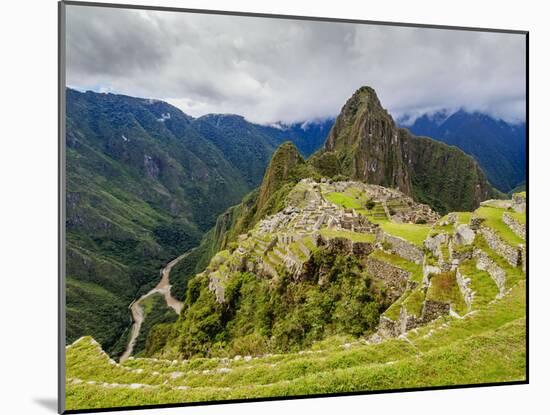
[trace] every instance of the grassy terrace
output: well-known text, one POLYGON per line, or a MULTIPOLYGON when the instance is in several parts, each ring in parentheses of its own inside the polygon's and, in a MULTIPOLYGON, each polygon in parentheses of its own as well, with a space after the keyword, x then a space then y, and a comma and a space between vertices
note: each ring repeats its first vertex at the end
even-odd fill
POLYGON ((497 285, 487 272, 478 270, 476 266, 475 260, 468 260, 461 263, 459 267, 461 273, 471 279, 470 287, 475 293, 473 301, 472 308, 476 309, 487 304, 497 296, 499 292, 497 285))
POLYGON ((380 223, 381 228, 387 233, 394 236, 400 237, 406 240, 419 247, 422 247, 424 241, 427 237, 431 229, 431 225, 417 224, 410 224, 408 223, 400 224, 387 221, 380 223))
POLYGON ((422 307, 424 299, 424 295, 421 289, 422 279, 423 281, 422 266, 414 263, 396 255, 384 252, 385 251, 376 250, 369 256, 375 259, 388 263, 411 273, 411 279, 418 283, 418 288, 412 291, 406 291, 399 300, 393 303, 383 314, 384 316, 396 321, 399 317, 401 306, 405 307, 408 313, 417 316, 421 314, 422 307))
POLYGON ((421 317, 425 296, 422 286, 418 285, 414 290, 408 290, 395 302, 382 314, 384 316, 396 322, 399 319, 401 308, 404 307, 408 314, 417 317, 421 317))
POLYGON ((295 242, 293 242, 288 246, 288 250, 293 254, 299 259, 304 262, 308 259, 308 257, 300 248, 299 243, 295 242))
POLYGON ((345 238, 351 240, 354 242, 374 242, 375 238, 375 234, 365 233, 361 233, 343 230, 336 230, 324 228, 319 231, 321 235, 327 238, 338 238, 336 237, 345 238))
POLYGON ((520 267, 513 267, 505 260, 490 248, 487 244, 484 238, 477 235, 476 236, 474 243, 476 247, 484 251, 490 258, 494 262, 501 268, 506 272, 506 287, 509 288, 517 284, 518 281, 524 279, 525 275, 520 267))
POLYGON ((384 251, 377 250, 370 254, 370 257, 383 261, 400 268, 411 273, 411 279, 417 283, 421 283, 423 278, 422 271, 422 266, 414 263, 396 255, 384 252, 384 251))
POLYGON ((424 304, 425 296, 424 292, 421 286, 418 286, 404 299, 403 303, 403 307, 407 310, 408 314, 411 314, 417 317, 421 317, 423 305, 424 304))
POLYGON ((508 214, 519 223, 525 225, 526 223, 526 214, 513 211, 507 211, 508 214))
POLYGON ((325 194, 326 199, 333 203, 345 208, 355 209, 356 212, 368 217, 373 223, 378 223, 385 232, 392 235, 400 237, 422 248, 424 241, 430 232, 431 226, 423 224, 400 224, 389 221, 385 214, 381 205, 376 205, 370 210, 366 209, 367 199, 358 191, 356 195, 350 194, 351 190, 346 193, 341 193, 335 192, 325 194))
POLYGON ((324 195, 327 200, 335 204, 344 208, 353 209, 365 209, 366 200, 363 200, 359 195, 353 196, 348 193, 331 192, 324 195))
POLYGON ((459 224, 468 224, 470 221, 473 213, 471 212, 456 212, 458 225, 459 224))
POLYGON ((467 307, 456 281, 456 277, 454 272, 445 272, 440 274, 434 275, 431 279, 430 285, 426 294, 426 299, 443 302, 450 303, 453 310, 459 314, 463 314, 467 312, 467 307))
POLYGON ((409 342, 396 339, 370 345, 356 341, 343 348, 344 340, 324 341, 322 346, 300 353, 264 356, 247 360, 211 358, 176 362, 147 359, 128 360, 124 365, 112 363, 88 338, 67 349, 67 408, 73 409, 230 399, 373 390, 520 380, 525 379, 525 284, 521 280, 505 297, 481 308, 479 312, 462 319, 440 319, 408 334, 409 342))
POLYGON ((300 240, 310 251, 313 251, 316 247, 314 242, 312 238, 310 237, 306 237, 300 240))
POLYGON ((488 206, 482 206, 475 211, 476 215, 485 219, 484 225, 491 228, 507 243, 513 247, 525 242, 510 229, 502 220, 502 214, 507 210, 488 206))
POLYGON ((353 209, 358 213, 365 216, 374 223, 378 223, 388 221, 386 214, 382 205, 376 202, 370 210, 366 206, 368 201, 365 195, 356 189, 350 189, 345 193, 333 192, 324 194, 325 198, 329 201, 341 207, 349 209, 353 209))

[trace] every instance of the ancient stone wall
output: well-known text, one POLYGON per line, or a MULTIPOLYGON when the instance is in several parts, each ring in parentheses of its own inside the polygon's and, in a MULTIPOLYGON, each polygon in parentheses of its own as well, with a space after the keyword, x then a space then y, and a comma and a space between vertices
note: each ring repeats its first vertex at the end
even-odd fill
POLYGON ((459 268, 456 268, 456 278, 457 284, 461 292, 468 309, 471 309, 472 304, 474 297, 474 293, 470 287, 471 279, 461 273, 459 268))
POLYGON ((356 242, 346 238, 341 237, 331 238, 326 238, 319 236, 316 240, 318 246, 322 246, 325 247, 331 251, 342 254, 352 254, 356 256, 361 257, 369 255, 374 249, 373 244, 369 242, 356 242))
POLYGON ((521 251, 516 247, 512 247, 503 241, 495 232, 488 228, 481 226, 480 231, 490 248, 494 250, 497 254, 506 260, 511 266, 515 267, 521 264, 521 251))
POLYGON ((400 335, 400 330, 399 323, 392 320, 384 316, 381 316, 378 328, 378 334, 382 337, 396 337, 400 335))
POLYGON ((493 261, 489 257, 486 253, 480 250, 475 250, 473 255, 476 260, 476 267, 480 270, 486 271, 491 277, 495 282, 499 290, 500 295, 503 295, 505 291, 506 277, 505 271, 501 268, 493 261))
POLYGON ((504 211, 502 218, 503 222, 516 234, 522 239, 526 239, 526 228, 525 224, 522 224, 516 221, 509 213, 505 212, 504 211))
POLYGON ((364 261, 364 263, 367 273, 372 277, 383 282, 389 294, 389 299, 392 303, 398 299, 404 293, 407 288, 407 284, 410 277, 410 273, 402 269, 382 261, 368 257, 364 261))
POLYGON ((386 243, 389 245, 388 250, 393 253, 415 263, 420 264, 423 258, 423 254, 422 250, 411 243, 401 238, 394 236, 388 234, 382 231, 378 231, 376 241, 382 243, 386 243))
POLYGON ((426 323, 431 321, 443 315, 448 315, 450 311, 450 304, 448 303, 432 300, 425 300, 422 315, 422 320, 426 323))
POLYGON ((425 241, 424 240, 424 245, 428 250, 432 252, 434 256, 439 257, 441 253, 440 246, 442 244, 447 243, 449 238, 448 234, 444 233, 441 233, 431 237, 427 237, 425 241))
POLYGON ((430 265, 424 262, 423 265, 423 283, 426 287, 429 283, 429 275, 432 274, 438 274, 442 272, 441 268, 440 268, 436 266, 430 265))
POLYGON ((516 212, 523 213, 526 211, 526 197, 522 194, 514 194, 512 200, 512 207, 516 212))

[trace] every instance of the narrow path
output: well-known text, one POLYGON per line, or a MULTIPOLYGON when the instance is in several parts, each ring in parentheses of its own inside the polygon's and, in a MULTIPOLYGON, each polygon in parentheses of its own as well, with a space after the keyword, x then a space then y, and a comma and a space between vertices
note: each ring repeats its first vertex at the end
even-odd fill
POLYGON ((184 304, 172 296, 170 291, 171 285, 169 280, 169 276, 172 269, 176 264, 190 254, 195 249, 193 249, 170 261, 161 271, 161 279, 157 285, 150 291, 131 303, 129 307, 131 311, 133 322, 131 330, 131 336, 125 351, 120 358, 120 362, 123 362, 129 358, 132 354, 135 343, 139 335, 144 318, 141 302, 150 296, 156 293, 163 294, 167 305, 171 308, 179 315, 184 304))

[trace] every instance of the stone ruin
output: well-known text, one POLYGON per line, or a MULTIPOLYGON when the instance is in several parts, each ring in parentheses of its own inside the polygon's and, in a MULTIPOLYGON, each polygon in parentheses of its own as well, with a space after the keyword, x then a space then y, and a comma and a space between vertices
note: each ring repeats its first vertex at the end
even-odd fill
MULTIPOLYGON (((367 197, 385 207, 386 215, 394 221, 435 223, 441 218, 426 205, 417 204, 396 190, 354 182, 332 182, 325 180, 321 184, 309 179, 300 182, 305 185, 306 196, 300 201, 299 206, 289 206, 277 213, 260 221, 257 226, 257 235, 252 232, 239 237, 239 246, 233 255, 241 257, 241 262, 235 258, 224 265, 224 269, 235 270, 247 270, 265 278, 276 279, 282 267, 296 278, 307 275, 310 253, 304 242, 305 238, 312 238, 314 245, 346 255, 354 255, 360 259, 369 275, 382 282, 392 303, 402 297, 407 291, 422 290, 425 296, 431 282, 431 276, 445 272, 455 272, 456 282, 469 311, 475 297, 468 276, 461 273, 459 266, 462 261, 470 259, 474 260, 478 269, 486 271, 495 282, 499 290, 500 297, 505 291, 506 272, 482 251, 471 246, 477 234, 484 238, 492 249, 514 267, 522 266, 525 271, 525 246, 511 247, 498 237, 492 229, 486 227, 482 218, 473 216, 468 224, 459 224, 456 213, 449 214, 439 225, 452 225, 453 231, 449 233, 440 233, 429 237, 424 241, 424 250, 406 240, 386 233, 380 227, 352 209, 344 209, 326 200, 321 190, 332 192, 344 192, 352 186, 361 190, 367 197), (423 278, 420 288, 409 272, 369 256, 375 249, 381 249, 422 265, 423 278), (321 236, 321 229, 375 234, 375 242, 357 242, 347 238, 321 236), (393 214, 388 216, 388 204, 401 207, 393 214), (431 252, 436 259, 427 263, 425 252, 431 252), (249 256, 252 251, 257 252, 257 256, 249 256)), ((385 316, 381 317, 378 331, 373 337, 399 336, 414 328, 427 323, 441 316, 453 313, 450 302, 424 298, 420 315, 410 314, 404 306, 400 307, 399 318, 395 321, 385 316)), ((218 270, 208 270, 210 287, 219 302, 224 302, 223 274, 218 270)), ((512 216, 505 213, 502 219, 513 231, 524 237, 524 233, 512 216)), ((512 201, 490 201, 487 205, 512 208, 512 201)), ((525 199, 518 197, 514 203, 518 210, 525 209, 525 199)), ((319 283, 324 283, 320 274, 319 283)))
POLYGON ((526 211, 526 194, 524 193, 516 193, 513 195, 511 207, 515 211, 521 213, 525 213, 526 211))

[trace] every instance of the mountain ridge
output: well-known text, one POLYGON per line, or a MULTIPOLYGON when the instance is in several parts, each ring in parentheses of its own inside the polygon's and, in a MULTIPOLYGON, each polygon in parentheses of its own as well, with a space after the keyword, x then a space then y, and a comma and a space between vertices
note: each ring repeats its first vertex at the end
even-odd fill
MULTIPOLYGON (((67 305, 67 341, 70 342, 84 334, 91 334, 111 353, 121 353, 129 322, 128 303, 152 287, 158 271, 167 260, 197 245, 204 234, 215 224, 217 216, 259 184, 271 155, 282 140, 280 130, 272 137, 269 131, 242 120, 244 129, 231 133, 212 126, 207 119, 198 120, 162 101, 111 94, 67 90, 67 305)), ((225 122, 235 122, 235 116, 228 116, 225 122)))
MULTIPOLYGON (((293 142, 281 142, 271 156, 259 185, 218 216, 214 226, 204 234, 201 244, 169 272, 174 296, 184 300, 176 321, 157 296, 149 299, 144 325, 148 326, 127 361, 116 363, 117 347, 99 338, 81 337, 67 346, 67 399, 70 408, 82 408, 93 394, 96 407, 163 402, 242 398, 368 390, 518 380, 525 379, 526 193, 514 194, 511 200, 479 200, 493 194, 476 162, 459 149, 397 128, 370 88, 361 88, 346 104, 330 133, 326 146, 305 160, 293 142), (462 211, 447 213, 449 207, 459 207, 462 211), (452 359, 454 371, 447 370, 452 359)), ((220 166, 232 165, 229 158, 217 159, 221 151, 210 152, 218 135, 204 136, 191 127, 194 121, 160 107, 151 112, 139 106, 135 111, 113 112, 107 108, 84 122, 70 118, 72 143, 67 150, 73 173, 68 184, 68 238, 71 256, 80 256, 80 269, 68 265, 70 283, 82 290, 69 296, 70 322, 88 317, 86 309, 77 309, 75 301, 100 298, 94 312, 106 316, 116 332, 111 306, 125 302, 119 292, 128 286, 145 289, 158 280, 133 280, 133 272, 118 272, 116 280, 96 278, 129 267, 124 260, 156 259, 146 265, 151 269, 166 255, 191 244, 188 233, 202 230, 189 211, 178 208, 206 197, 218 197, 231 179, 246 189, 245 177, 232 175, 236 169, 217 172, 220 166), (188 190, 181 178, 220 185, 212 195, 207 188, 190 201, 180 196, 188 190), (166 152, 176 140, 188 140, 200 147, 189 155, 184 148, 166 152), (88 264, 98 268, 95 276, 74 274, 88 264), (187 171, 181 161, 193 161, 200 171, 187 171), (112 120, 130 130, 110 132, 112 120), (103 256, 89 260, 84 254, 95 249, 103 256), (129 143, 144 150, 137 155, 126 148, 129 143), (95 286, 106 287, 102 296, 95 296, 95 286), (144 177, 138 184, 127 178, 144 177), (166 197, 175 197, 174 204, 165 202, 166 197), (121 162, 139 160, 138 166, 121 162), (172 232, 178 222, 182 232, 172 232)), ((210 128, 212 123, 205 119, 201 127, 210 128)), ((224 122, 243 122, 229 117, 224 122)))
POLYGON ((506 193, 525 181, 526 163, 526 127, 524 122, 514 124, 505 122, 480 112, 469 112, 462 109, 452 113, 438 112, 431 114, 425 114, 415 119, 412 124, 403 126, 414 134, 422 136, 428 136, 438 141, 458 147, 475 158, 483 169, 491 183, 502 192, 506 193))
MULTIPOLYGON (((261 219, 267 215, 276 213, 293 187, 300 179, 311 178, 319 180, 323 177, 336 180, 357 179, 380 185, 397 188, 422 203, 426 203, 440 212, 446 213, 450 210, 472 210, 479 206, 480 201, 494 195, 481 170, 474 160, 458 149, 428 138, 413 137, 407 130, 397 128, 391 116, 382 106, 372 87, 362 87, 345 104, 326 141, 325 149, 321 149, 308 158, 301 171, 297 171, 277 189, 266 196, 266 191, 259 202, 259 191, 251 192, 242 203, 231 208, 218 218, 214 232, 209 232, 194 255, 174 269, 174 290, 179 299, 183 300, 187 280, 193 275, 202 271, 210 259, 217 251, 225 249, 242 234, 247 232, 261 219), (359 159, 359 164, 374 163, 376 176, 361 176, 353 171, 359 159), (370 153, 369 142, 361 136, 361 132, 371 134, 375 140, 381 137, 381 151, 370 153), (375 112, 371 118, 372 123, 368 124, 363 117, 369 110, 375 112), (267 210, 262 207, 270 197, 272 202, 267 210), (365 101, 365 94, 372 95, 373 101, 365 101), (441 201, 442 194, 448 202, 444 205, 441 201), (476 187, 480 179, 484 187, 476 187), (461 180, 455 180, 455 176, 463 176, 461 180), (381 161, 391 161, 385 165, 381 161)), ((269 167, 264 178, 270 176, 269 167)))
POLYGON ((351 178, 398 189, 433 207, 441 213, 456 210, 473 210, 481 201, 497 195, 473 158, 456 147, 452 147, 428 138, 418 138, 405 129, 398 128, 390 114, 382 106, 374 89, 365 86, 358 89, 346 103, 336 121, 323 148, 315 154, 321 160, 331 156, 340 173, 351 178))

